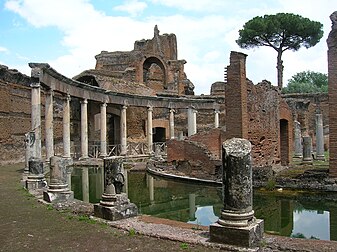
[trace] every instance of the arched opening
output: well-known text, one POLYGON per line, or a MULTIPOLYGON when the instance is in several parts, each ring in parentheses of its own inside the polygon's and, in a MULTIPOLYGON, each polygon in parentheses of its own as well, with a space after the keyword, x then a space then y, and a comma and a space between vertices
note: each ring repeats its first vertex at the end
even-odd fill
POLYGON ((281 165, 288 165, 289 163, 289 130, 288 121, 284 119, 281 119, 280 122, 280 153, 281 165))
POLYGON ((94 76, 86 75, 84 76, 82 76, 77 79, 77 81, 81 82, 94 86, 99 87, 99 86, 94 76))
POLYGON ((162 127, 156 127, 154 128, 153 129, 153 141, 154 143, 159 142, 165 142, 166 140, 166 129, 162 127))
POLYGON ((143 66, 143 83, 147 86, 153 89, 158 92, 162 91, 167 89, 166 81, 165 68, 163 64, 158 58, 154 57, 149 57, 144 61, 143 66))

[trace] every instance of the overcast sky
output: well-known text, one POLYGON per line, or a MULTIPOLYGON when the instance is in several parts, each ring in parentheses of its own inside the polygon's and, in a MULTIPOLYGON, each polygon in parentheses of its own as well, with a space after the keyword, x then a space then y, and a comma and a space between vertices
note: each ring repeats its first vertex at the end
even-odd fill
POLYGON ((286 51, 283 56, 284 64, 284 79, 285 85, 290 77, 298 72, 309 70, 327 73, 327 49, 326 40, 331 27, 330 14, 337 9, 337 0, 262 0, 258 1, 242 0, 130 0, 123 1, 115 0, 0 0, 0 63, 30 75, 29 62, 46 62, 59 72, 71 78, 86 69, 91 69, 95 67, 95 56, 103 50, 108 51, 131 51, 135 40, 152 39, 154 26, 157 24, 161 34, 166 33, 173 33, 177 34, 178 52, 178 59, 186 59, 185 70, 188 78, 194 83, 196 94, 209 94, 211 84, 216 81, 223 81, 224 68, 229 64, 230 51, 239 51, 248 54, 247 61, 247 77, 256 83, 266 78, 276 86, 276 53, 273 49, 263 47, 247 50, 240 49, 235 41, 238 37, 238 30, 242 28, 245 22, 256 16, 260 16, 282 12, 291 12, 324 24, 324 36, 316 46, 308 49, 302 48, 298 52, 286 51))

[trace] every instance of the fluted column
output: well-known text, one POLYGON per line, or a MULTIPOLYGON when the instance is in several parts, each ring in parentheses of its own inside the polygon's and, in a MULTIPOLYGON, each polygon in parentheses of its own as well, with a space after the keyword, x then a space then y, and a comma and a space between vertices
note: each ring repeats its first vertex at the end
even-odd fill
POLYGON ((71 98, 70 95, 67 95, 63 103, 63 144, 64 154, 63 156, 67 158, 70 158, 70 102, 71 98))
POLYGON ((153 141, 152 124, 152 115, 153 109, 152 107, 148 107, 147 112, 147 134, 148 150, 148 151, 150 155, 153 151, 153 141))
POLYGON ((106 135, 107 133, 106 110, 107 105, 108 104, 105 103, 101 104, 101 109, 100 113, 101 117, 100 129, 101 147, 101 157, 103 157, 107 156, 107 139, 106 135))
POLYGON ((35 134, 35 139, 34 144, 33 153, 32 153, 35 158, 41 159, 41 102, 40 93, 41 95, 40 87, 40 83, 34 83, 32 84, 31 85, 31 103, 32 107, 31 116, 31 124, 32 130, 35 134))
POLYGON ((54 150, 53 131, 53 91, 48 91, 47 93, 46 91, 45 102, 45 138, 46 156, 46 160, 49 161, 50 157, 54 156, 54 150))
POLYGON ((214 111, 215 115, 215 120, 214 125, 215 123, 215 128, 218 128, 219 126, 219 115, 220 111, 218 110, 216 110, 214 111))
POLYGON ((121 110, 121 119, 120 123, 121 141, 121 155, 126 155, 127 139, 127 129, 126 114, 127 106, 123 106, 121 110))
POLYGON ((87 99, 85 99, 81 101, 81 158, 88 158, 88 127, 87 108, 87 99))
POLYGON ((170 112, 169 119, 170 135, 170 139, 174 139, 175 138, 174 131, 174 111, 175 113, 174 109, 170 109, 169 112, 170 112))

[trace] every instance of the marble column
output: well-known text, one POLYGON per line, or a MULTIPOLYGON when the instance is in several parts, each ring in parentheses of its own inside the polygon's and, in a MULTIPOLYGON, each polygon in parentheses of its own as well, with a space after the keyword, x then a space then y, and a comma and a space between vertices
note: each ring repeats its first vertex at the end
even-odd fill
POLYGON ((219 128, 219 115, 220 111, 218 110, 216 110, 214 111, 215 115, 215 122, 214 125, 215 123, 215 128, 219 128))
POLYGON ((153 126, 152 119, 152 115, 153 109, 152 107, 148 107, 147 112, 147 137, 148 149, 148 153, 151 154, 153 153, 153 139, 152 124, 153 126))
POLYGON ((193 134, 196 134, 197 132, 197 110, 193 110, 193 134))
POLYGON ((307 164, 311 164, 313 163, 312 154, 312 140, 310 136, 304 136, 303 139, 303 157, 302 162, 307 164))
POLYGON ((102 105, 101 103, 100 117, 101 115, 100 131, 100 136, 101 142, 100 150, 101 148, 100 156, 102 157, 106 157, 107 155, 107 122, 106 115, 107 117, 106 110, 107 105, 108 104, 104 103, 102 105))
POLYGON ((127 106, 123 106, 121 110, 120 126, 121 138, 121 155, 126 155, 127 153, 127 129, 126 114, 127 106))
POLYGON ((70 152, 70 145, 71 141, 70 138, 70 101, 71 99, 70 95, 67 95, 64 100, 63 105, 63 146, 64 152, 63 157, 68 158, 70 158, 71 157, 70 152))
POLYGON ((188 136, 191 136, 195 134, 196 132, 196 112, 192 106, 188 107, 187 115, 188 119, 188 136))
POLYGON ((324 153, 324 140, 323 127, 323 123, 322 114, 316 114, 316 159, 319 160, 325 160, 324 153))
POLYGON ((257 247, 262 239, 263 237, 263 220, 259 220, 254 217, 253 204, 252 170, 251 159, 251 144, 248 140, 239 138, 233 138, 223 142, 223 192, 224 206, 221 212, 221 215, 217 223, 210 225, 210 241, 245 247, 257 247))
POLYGON ((40 98, 41 92, 40 87, 40 83, 34 83, 32 84, 31 85, 31 104, 32 108, 31 115, 31 128, 32 130, 35 134, 33 157, 40 159, 41 159, 41 107, 41 96, 40 98))
POLYGON ((88 158, 88 123, 87 104, 88 103, 87 99, 85 99, 81 101, 81 158, 84 159, 88 158))
POLYGON ((170 135, 170 139, 174 139, 175 138, 174 131, 174 111, 175 113, 174 109, 170 109, 169 112, 170 113, 169 116, 169 123, 170 135))
POLYGON ((47 162, 49 162, 51 157, 54 156, 54 152, 53 127, 53 91, 51 90, 46 92, 45 99, 45 140, 46 154, 46 158, 47 162))
POLYGON ((196 194, 194 193, 190 193, 189 196, 189 220, 191 221, 195 221, 196 217, 195 218, 196 208, 196 194))
POLYGON ((302 158, 303 156, 303 148, 302 144, 301 129, 301 124, 297 121, 295 119, 294 124, 294 148, 295 146, 294 157, 297 158, 302 158))

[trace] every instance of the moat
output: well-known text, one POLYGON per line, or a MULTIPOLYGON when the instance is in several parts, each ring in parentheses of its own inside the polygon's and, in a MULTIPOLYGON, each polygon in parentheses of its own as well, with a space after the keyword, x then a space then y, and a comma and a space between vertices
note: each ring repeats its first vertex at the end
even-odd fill
MULTIPOLYGON (((195 224, 202 226, 208 226, 212 223, 216 222, 223 206, 222 197, 222 187, 206 186, 202 184, 176 182, 176 181, 152 176, 142 171, 130 171, 125 174, 127 178, 127 183, 124 189, 131 201, 137 205, 140 213, 143 214, 195 224)), ((272 191, 254 190, 254 205, 255 216, 265 220, 265 232, 291 237, 326 240, 333 240, 337 241, 337 200, 334 194, 291 191, 272 191)), ((75 198, 94 203, 99 202, 101 196, 103 191, 103 176, 101 168, 75 168, 72 177, 72 189, 75 194, 75 198), (89 187, 82 178, 86 176, 86 171, 88 176, 89 187)))

